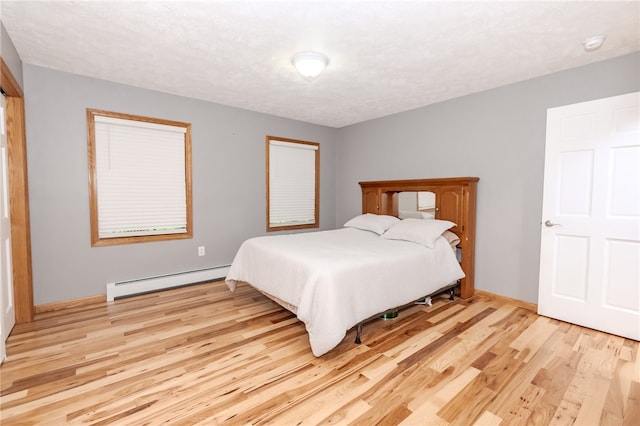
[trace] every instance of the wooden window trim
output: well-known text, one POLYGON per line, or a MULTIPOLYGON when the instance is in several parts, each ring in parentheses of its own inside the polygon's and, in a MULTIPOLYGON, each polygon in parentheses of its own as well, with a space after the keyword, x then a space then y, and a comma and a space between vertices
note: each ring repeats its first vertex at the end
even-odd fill
POLYGON ((308 229, 319 228, 319 199, 320 197, 319 188, 320 148, 320 144, 316 142, 298 140, 267 135, 265 139, 266 155, 266 228, 267 232, 290 230, 308 229), (314 224, 308 224, 281 226, 270 226, 270 140, 310 145, 317 147, 315 154, 315 184, 314 189, 315 193, 314 220, 314 224))
POLYGON ((136 243, 186 239, 193 238, 192 181, 191 124, 182 122, 147 117, 101 110, 93 109, 87 109, 88 139, 89 179, 90 203, 91 235, 91 243, 93 247, 136 243), (98 215, 98 197, 95 160, 96 156, 95 135, 95 119, 97 115, 108 117, 181 127, 185 127, 185 173, 186 195, 186 211, 187 229, 186 233, 107 238, 99 238, 98 215))

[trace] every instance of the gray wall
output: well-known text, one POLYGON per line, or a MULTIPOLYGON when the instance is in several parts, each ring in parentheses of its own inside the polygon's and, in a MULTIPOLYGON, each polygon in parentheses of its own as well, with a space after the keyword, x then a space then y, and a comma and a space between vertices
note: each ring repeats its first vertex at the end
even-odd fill
POLYGON ((5 29, 1 21, 0 22, 0 55, 11 71, 12 74, 22 89, 23 87, 23 77, 22 62, 13 43, 5 29))
POLYGON ((610 60, 495 89, 340 129, 338 137, 336 180, 337 223, 341 224, 362 210, 358 181, 367 180, 469 176, 479 176, 476 255, 476 288, 516 299, 537 303, 546 113, 547 108, 617 95, 640 90, 640 54, 636 53, 610 60))
POLYGON ((24 78, 29 174, 34 295, 35 305, 103 294, 107 282, 145 277, 229 264, 242 241, 249 237, 265 234, 265 135, 271 135, 319 142, 321 155, 320 214, 321 229, 335 228, 336 129, 320 126, 79 76, 25 64, 23 68, 24 78), (91 248, 90 241, 86 107, 192 123, 194 239, 91 248), (196 248, 201 245, 206 246, 206 256, 198 257, 196 248))
POLYGON ((105 293, 107 282, 229 264, 242 240, 265 233, 264 140, 265 134, 321 142, 321 229, 333 229, 361 211, 360 180, 464 176, 480 176, 477 224, 476 288, 526 301, 537 302, 539 248, 546 113, 547 108, 640 90, 640 54, 634 54, 339 129, 333 129, 31 66, 23 65, 27 126, 34 289, 35 305, 105 293), (189 240, 90 248, 85 111, 87 107, 190 122, 193 126, 194 238, 189 240), (207 247, 206 257, 197 257, 196 248, 199 244, 207 247))

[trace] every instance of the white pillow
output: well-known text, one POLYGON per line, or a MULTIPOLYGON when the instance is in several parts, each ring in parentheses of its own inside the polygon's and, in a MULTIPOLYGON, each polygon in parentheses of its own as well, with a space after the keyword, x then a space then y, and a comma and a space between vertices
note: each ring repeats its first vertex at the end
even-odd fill
POLYGON ((399 211, 398 217, 401 219, 411 218, 420 219, 434 219, 435 215, 432 213, 427 212, 423 212, 415 210, 416 211, 399 211))
POLYGON ((385 232, 381 237, 393 240, 403 240, 413 242, 431 248, 435 247, 435 241, 447 230, 455 226, 453 222, 435 219, 427 220, 409 218, 398 222, 385 232))
POLYGON ((448 231, 444 231, 442 235, 452 247, 453 248, 454 248, 459 244, 461 240, 460 239, 456 234, 452 232, 447 230, 448 231))
POLYGON ((408 211, 400 210, 398 216, 400 219, 413 218, 419 219, 422 218, 421 214, 422 213, 416 210, 412 211, 408 211))
POLYGON ((374 232, 380 236, 392 226, 401 221, 397 218, 389 215, 379 215, 368 213, 360 215, 353 218, 344 224, 344 227, 350 227, 374 232))

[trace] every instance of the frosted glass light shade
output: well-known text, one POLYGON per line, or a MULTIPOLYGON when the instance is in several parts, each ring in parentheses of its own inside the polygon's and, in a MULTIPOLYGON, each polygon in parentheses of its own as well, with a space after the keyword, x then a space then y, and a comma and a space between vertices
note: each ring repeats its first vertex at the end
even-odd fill
POLYGON ((606 37, 606 36, 602 35, 598 35, 596 36, 590 37, 584 40, 583 42, 583 46, 585 50, 589 52, 592 51, 599 49, 602 45, 606 37))
POLYGON ((327 65, 328 61, 327 57, 320 53, 312 52, 297 53, 292 59, 292 62, 300 75, 307 79, 312 79, 319 75, 327 65))

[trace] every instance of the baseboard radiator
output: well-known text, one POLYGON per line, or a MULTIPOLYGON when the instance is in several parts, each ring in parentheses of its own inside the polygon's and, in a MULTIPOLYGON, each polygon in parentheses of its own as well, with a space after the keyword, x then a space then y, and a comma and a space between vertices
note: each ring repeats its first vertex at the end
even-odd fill
POLYGON ((107 283, 107 301, 113 301, 117 298, 122 297, 162 290, 170 288, 220 279, 226 277, 231 265, 222 266, 198 270, 189 271, 165 275, 125 281, 107 283))

